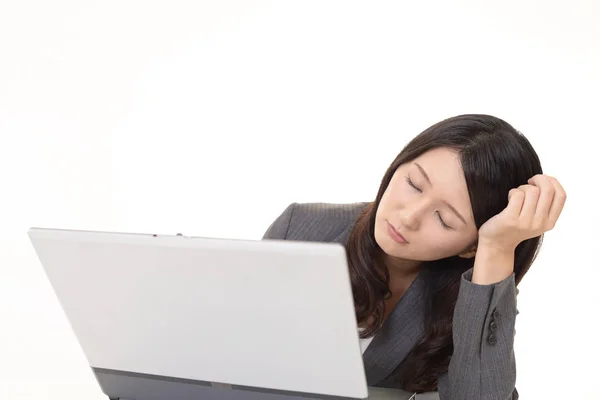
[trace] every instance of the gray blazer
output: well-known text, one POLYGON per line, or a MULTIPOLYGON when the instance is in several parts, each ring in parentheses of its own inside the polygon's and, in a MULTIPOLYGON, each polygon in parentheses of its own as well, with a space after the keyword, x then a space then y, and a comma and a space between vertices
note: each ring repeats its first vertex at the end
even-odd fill
MULTIPOLYGON (((447 373, 438 379, 438 392, 441 400, 497 400, 518 399, 518 393, 515 387, 516 369, 513 347, 517 310, 514 274, 499 283, 491 285, 479 285, 471 283, 472 269, 463 274, 453 320, 453 338, 454 350, 447 373)), ((423 334, 424 317, 423 313, 425 278, 419 274, 397 304, 363 355, 368 386, 402 388, 402 383, 393 379, 392 372, 405 358, 423 334)), ((311 203, 301 204, 295 203, 288 206, 283 212, 268 228, 263 239, 335 242, 345 245, 355 221, 368 203, 339 204, 311 203)))

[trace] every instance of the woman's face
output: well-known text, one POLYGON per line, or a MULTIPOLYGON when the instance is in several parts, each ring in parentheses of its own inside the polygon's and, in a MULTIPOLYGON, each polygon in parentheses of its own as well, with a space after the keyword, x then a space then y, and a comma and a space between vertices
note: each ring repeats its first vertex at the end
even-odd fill
POLYGON ((423 154, 414 160, 400 166, 395 172, 382 198, 376 214, 374 235, 377 243, 388 256, 402 260, 431 261, 457 255, 472 257, 475 253, 467 252, 478 237, 464 174, 457 153, 447 148, 437 148, 423 154), (405 239, 404 244, 398 233, 405 239))

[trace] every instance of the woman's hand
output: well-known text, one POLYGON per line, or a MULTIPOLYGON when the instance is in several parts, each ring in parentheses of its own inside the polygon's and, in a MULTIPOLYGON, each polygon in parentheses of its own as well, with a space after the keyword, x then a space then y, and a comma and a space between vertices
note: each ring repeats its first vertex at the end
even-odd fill
POLYGON ((563 209, 566 199, 566 192, 556 178, 546 175, 538 174, 528 180, 528 184, 510 190, 508 196, 509 202, 506 208, 483 224, 479 230, 479 238, 478 247, 486 246, 494 248, 500 251, 514 251, 520 242, 540 235, 553 229, 563 209))

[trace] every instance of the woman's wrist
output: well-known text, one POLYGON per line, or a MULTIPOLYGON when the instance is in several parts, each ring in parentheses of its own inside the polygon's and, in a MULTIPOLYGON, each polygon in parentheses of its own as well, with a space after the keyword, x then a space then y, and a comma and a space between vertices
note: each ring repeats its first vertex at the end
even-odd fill
POLYGON ((500 282, 510 276, 514 271, 515 248, 504 248, 480 242, 476 252, 472 279, 472 283, 483 285, 488 285, 500 282))

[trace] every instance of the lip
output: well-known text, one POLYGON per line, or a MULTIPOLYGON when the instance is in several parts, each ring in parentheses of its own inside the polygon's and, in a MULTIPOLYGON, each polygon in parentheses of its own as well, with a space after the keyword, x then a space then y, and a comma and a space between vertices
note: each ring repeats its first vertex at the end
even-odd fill
POLYGON ((387 221, 388 227, 388 233, 392 239, 398 243, 403 244, 405 244, 409 242, 388 222, 387 221))

